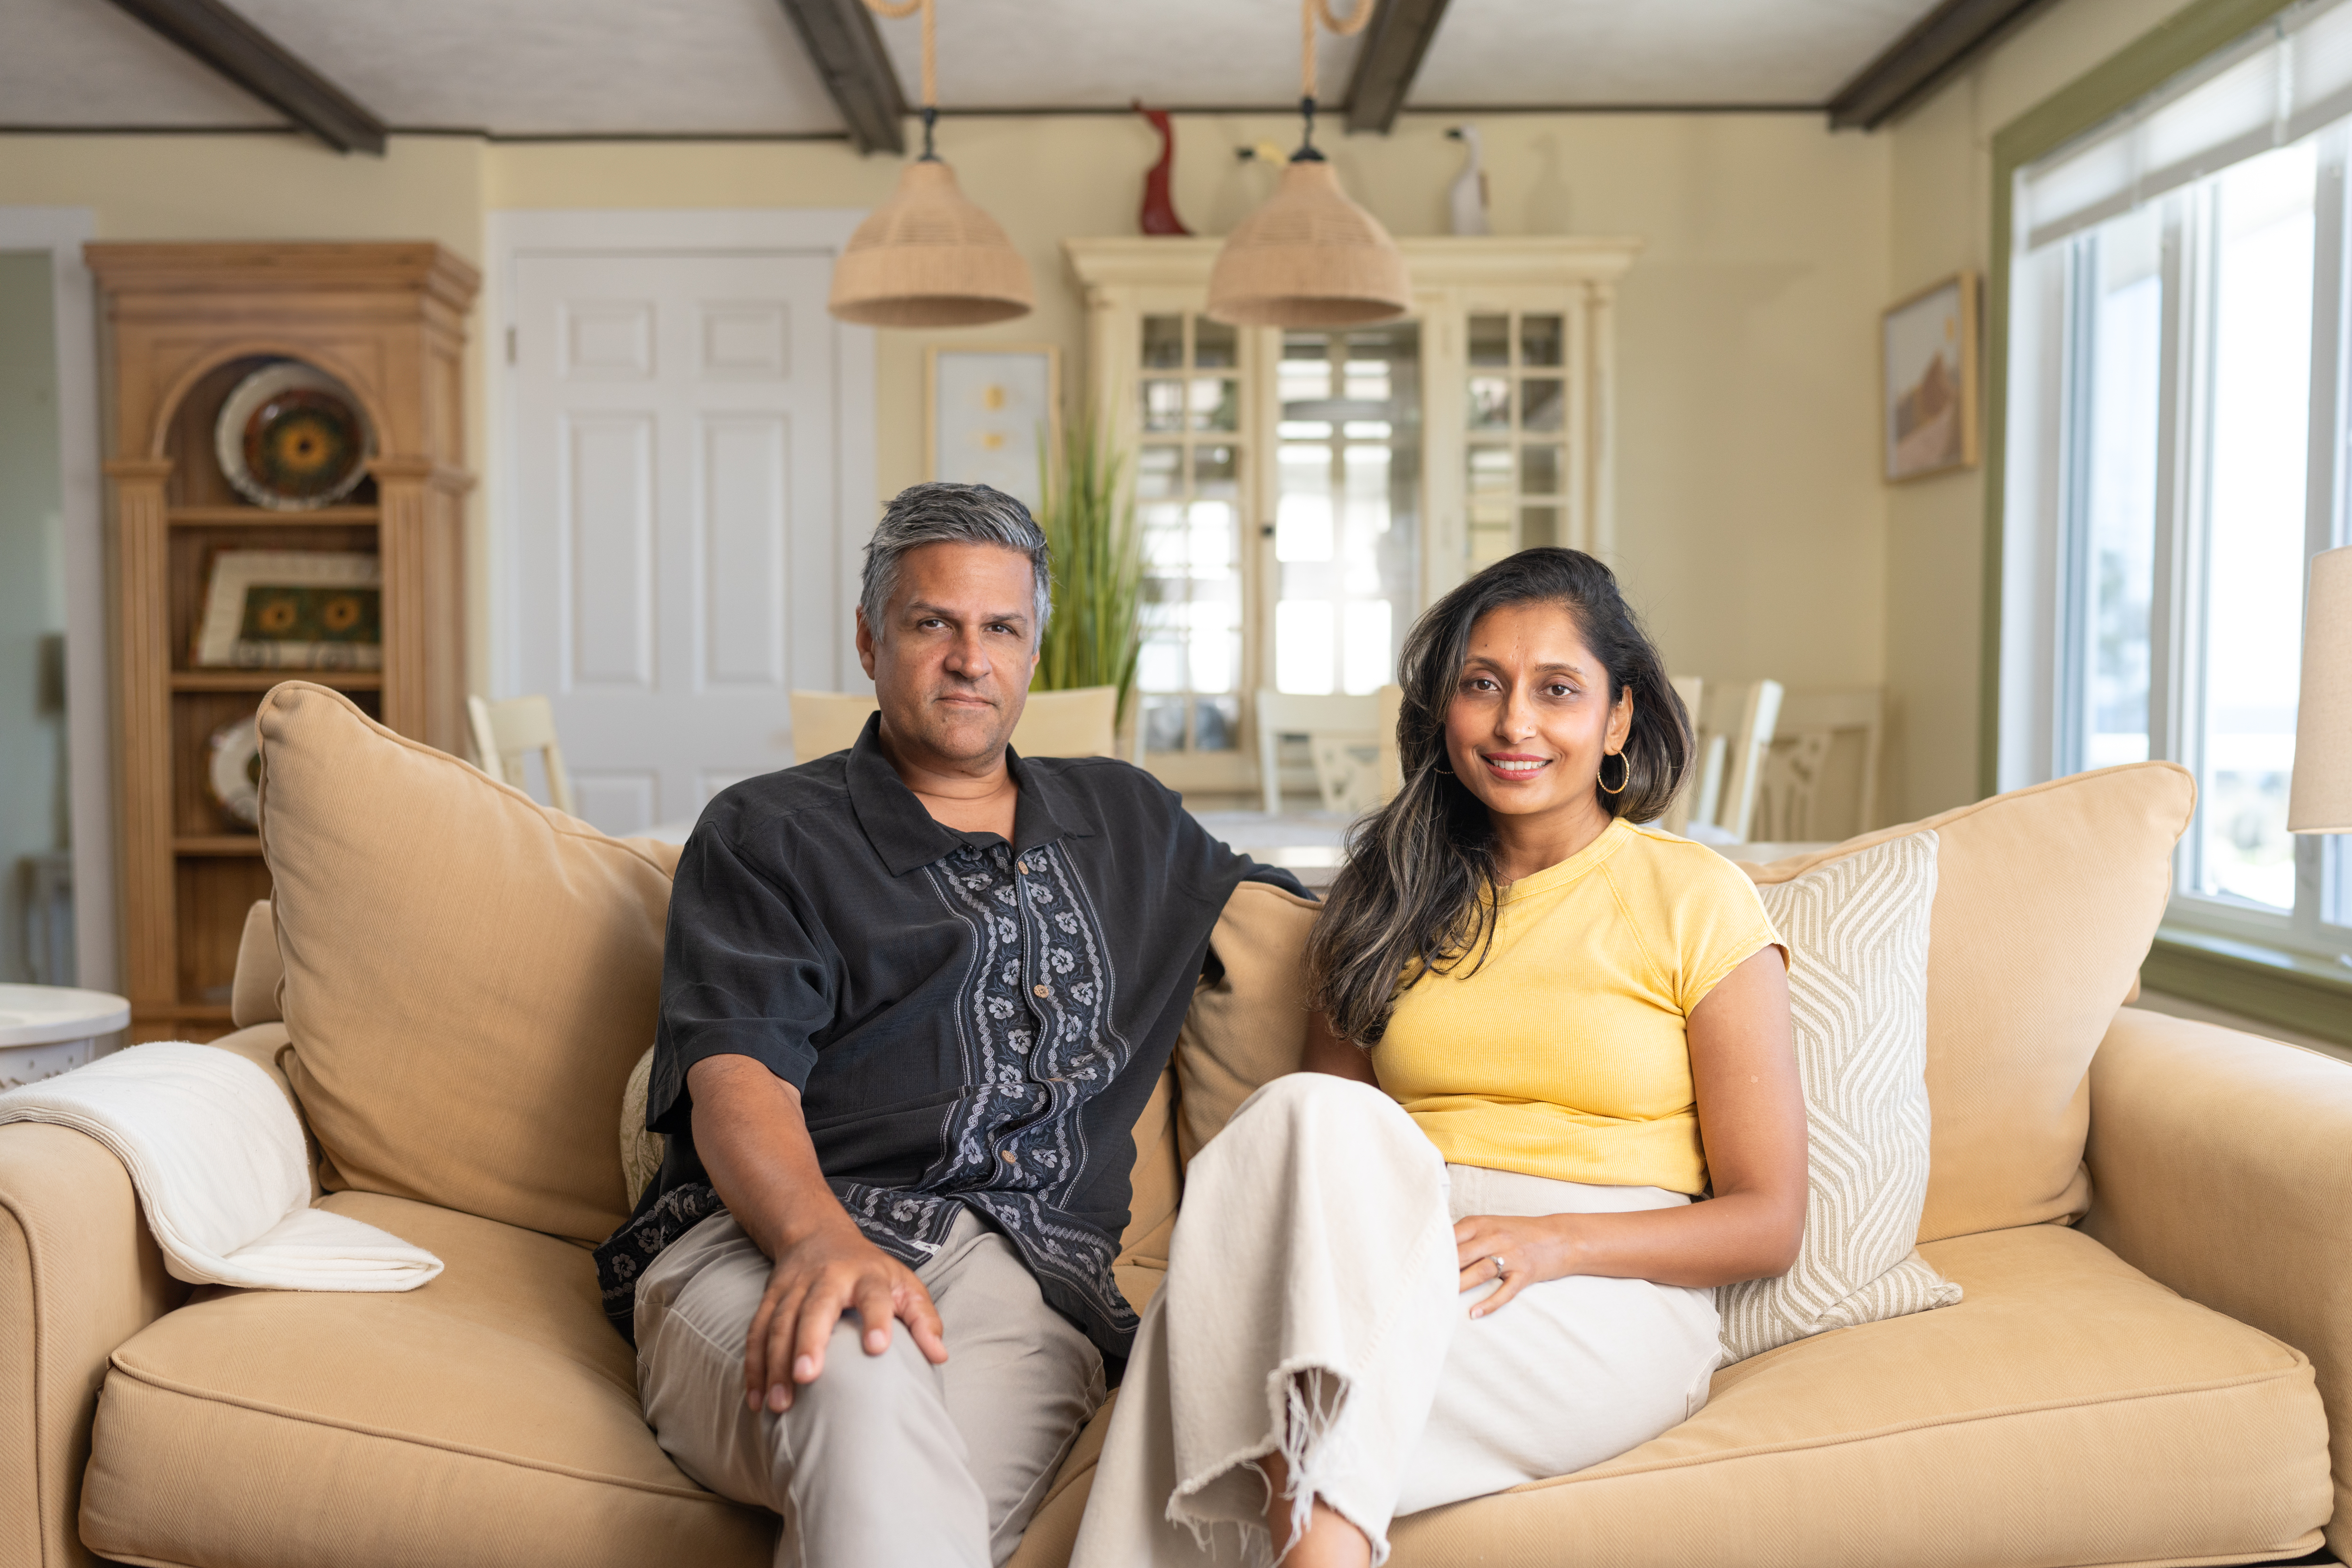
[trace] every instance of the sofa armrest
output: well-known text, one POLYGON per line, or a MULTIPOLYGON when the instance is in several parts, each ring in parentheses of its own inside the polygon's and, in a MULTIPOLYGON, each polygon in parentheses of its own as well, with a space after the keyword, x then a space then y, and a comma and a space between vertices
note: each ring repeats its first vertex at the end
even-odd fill
POLYGON ((2091 1064, 2091 1122, 2087 1150, 2095 1201, 2081 1227, 2150 1277, 2189 1298, 2286 1342, 2311 1359, 2329 1421, 2336 1506, 2327 1540, 2340 1556, 2352 1545, 2352 1064, 2235 1031, 2129 1007, 2120 1010, 2091 1064))
MULTIPOLYGON (((24 1122, 0 1125, 0 1563, 75 1568, 97 1562, 80 1542, 77 1520, 97 1397, 113 1352, 152 1321, 185 1301, 191 1287, 168 1276, 124 1167, 101 1144, 82 1133, 58 1125, 24 1122)), ((278 1056, 288 1047, 285 1027, 273 1024, 246 1029, 215 1043, 261 1066, 293 1100, 278 1056)), ((313 1196, 317 1195, 317 1157, 312 1146, 313 1196)))
POLYGON ((0 1561, 57 1568, 95 1563, 79 1539, 77 1515, 96 1401, 112 1352, 151 1321, 180 1304, 191 1288, 168 1277, 123 1166, 103 1146, 80 1132, 51 1124, 16 1123, 0 1126, 0 1561))

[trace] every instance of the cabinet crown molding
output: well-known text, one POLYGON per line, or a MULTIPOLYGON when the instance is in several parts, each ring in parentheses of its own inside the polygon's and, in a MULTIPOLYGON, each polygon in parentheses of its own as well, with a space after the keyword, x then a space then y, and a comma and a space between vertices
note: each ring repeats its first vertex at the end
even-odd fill
POLYGON ((236 293, 259 289, 383 293, 388 290, 418 292, 463 313, 479 290, 480 274, 470 263, 432 242, 352 243, 181 243, 95 242, 84 246, 85 261, 111 295, 236 293))
MULTIPOLYGON (((1585 282, 1612 282, 1626 274, 1645 245, 1640 237, 1570 236, 1448 237, 1405 237, 1396 242, 1407 261, 1416 289, 1463 286, 1537 287, 1585 282)), ((1123 236, 1066 238, 1061 244, 1073 274, 1089 289, 1125 287, 1204 287, 1223 237, 1123 236)))

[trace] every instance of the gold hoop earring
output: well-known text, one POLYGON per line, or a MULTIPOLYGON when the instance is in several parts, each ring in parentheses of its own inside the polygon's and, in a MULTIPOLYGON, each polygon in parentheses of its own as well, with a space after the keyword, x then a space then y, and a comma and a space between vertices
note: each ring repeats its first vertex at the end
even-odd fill
POLYGON ((1613 796, 1622 794, 1630 783, 1631 765, 1629 757, 1621 752, 1604 755, 1602 767, 1596 771, 1596 784, 1603 793, 1613 796), (1622 762, 1620 785, 1612 788, 1602 782, 1602 774, 1605 771, 1605 763, 1609 756, 1615 756, 1622 762))

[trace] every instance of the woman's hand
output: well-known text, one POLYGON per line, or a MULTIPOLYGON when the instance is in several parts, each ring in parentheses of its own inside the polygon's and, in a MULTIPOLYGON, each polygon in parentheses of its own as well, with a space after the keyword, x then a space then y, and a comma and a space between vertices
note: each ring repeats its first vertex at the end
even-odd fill
POLYGON ((1582 1237, 1579 1222, 1588 1217, 1575 1214, 1545 1216, 1468 1215, 1454 1226, 1462 1292, 1500 1279, 1499 1288, 1469 1311, 1473 1318, 1484 1317, 1500 1309, 1528 1285, 1591 1270, 1580 1268, 1582 1237))

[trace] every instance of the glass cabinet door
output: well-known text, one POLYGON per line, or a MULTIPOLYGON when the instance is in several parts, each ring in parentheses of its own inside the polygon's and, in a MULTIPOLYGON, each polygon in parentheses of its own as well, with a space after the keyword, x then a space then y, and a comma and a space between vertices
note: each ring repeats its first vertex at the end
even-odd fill
POLYGON ((1276 493, 1272 541, 1272 688, 1295 694, 1368 693, 1394 679, 1400 644, 1418 608, 1421 484, 1421 330, 1409 321, 1378 326, 1285 332, 1277 370, 1276 493))
POLYGON ((1244 629, 1240 540, 1244 438, 1240 426, 1240 360, 1236 330, 1193 313, 1141 316, 1135 496, 1144 550, 1143 633, 1138 669, 1143 745, 1150 752, 1229 751, 1239 745, 1239 700, 1244 629))
POLYGON ((1570 415, 1564 316, 1559 312, 1473 312, 1467 320, 1465 399, 1467 555, 1473 571, 1528 547, 1571 542, 1563 523, 1569 474, 1565 441, 1570 415))

